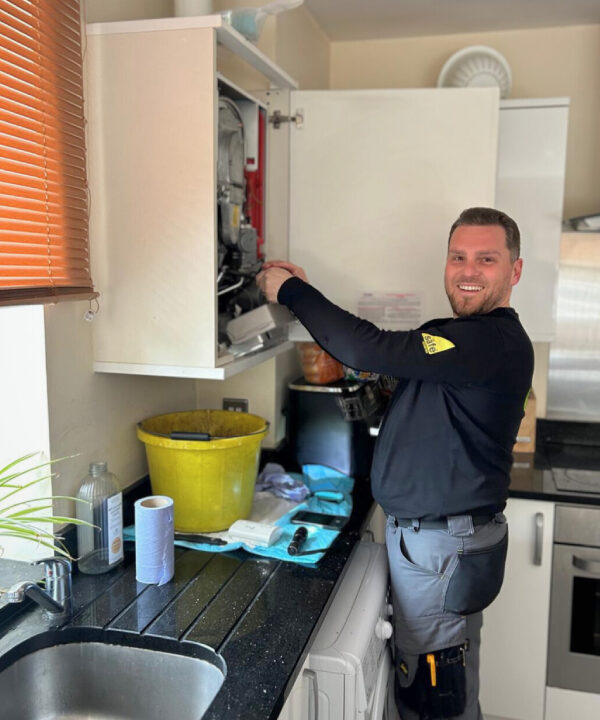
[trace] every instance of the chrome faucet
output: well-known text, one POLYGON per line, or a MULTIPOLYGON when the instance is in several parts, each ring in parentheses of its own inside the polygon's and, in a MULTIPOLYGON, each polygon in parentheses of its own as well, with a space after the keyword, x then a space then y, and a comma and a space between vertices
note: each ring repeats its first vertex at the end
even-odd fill
POLYGON ((5 592, 5 599, 10 603, 16 603, 23 602, 26 597, 34 601, 43 608, 44 617, 55 620, 70 618, 72 611, 72 596, 71 563, 63 557, 50 557, 34 561, 32 565, 44 564, 45 573, 45 590, 35 583, 30 581, 21 582, 14 585, 5 592))

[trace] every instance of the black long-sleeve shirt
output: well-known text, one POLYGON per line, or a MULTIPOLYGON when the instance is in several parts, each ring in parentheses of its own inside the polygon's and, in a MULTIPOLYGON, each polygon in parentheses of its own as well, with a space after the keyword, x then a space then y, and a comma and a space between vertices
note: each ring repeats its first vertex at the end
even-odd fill
POLYGON ((384 331, 334 305, 313 287, 297 278, 290 278, 279 288, 278 301, 289 308, 327 352, 347 366, 396 377, 399 381, 385 414, 376 444, 371 474, 373 494, 386 513, 402 518, 435 518, 471 512, 477 513, 498 512, 504 508, 508 492, 513 447, 531 384, 533 369, 533 348, 513 308, 498 308, 486 314, 429 321, 414 331, 384 331))

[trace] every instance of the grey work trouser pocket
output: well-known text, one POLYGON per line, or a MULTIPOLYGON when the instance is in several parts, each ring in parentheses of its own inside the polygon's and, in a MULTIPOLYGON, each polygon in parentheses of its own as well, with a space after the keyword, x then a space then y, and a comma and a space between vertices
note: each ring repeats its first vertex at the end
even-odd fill
POLYGON ((449 581, 444 601, 444 611, 464 615, 479 612, 489 606, 499 593, 503 582, 508 543, 508 529, 501 540, 495 544, 487 547, 466 549, 458 553, 458 563, 449 581))

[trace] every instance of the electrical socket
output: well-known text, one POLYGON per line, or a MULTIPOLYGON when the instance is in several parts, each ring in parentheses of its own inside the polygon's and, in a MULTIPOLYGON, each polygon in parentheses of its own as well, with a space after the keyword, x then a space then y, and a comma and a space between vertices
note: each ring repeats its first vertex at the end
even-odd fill
POLYGON ((232 398, 223 398, 222 402, 222 406, 223 410, 226 410, 238 412, 248 412, 248 399, 232 398))

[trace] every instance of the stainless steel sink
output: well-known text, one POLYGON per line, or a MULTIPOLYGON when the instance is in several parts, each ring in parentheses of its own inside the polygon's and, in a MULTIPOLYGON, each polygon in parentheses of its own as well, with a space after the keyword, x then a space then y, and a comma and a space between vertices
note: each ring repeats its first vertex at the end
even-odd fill
MULTIPOLYGON (((166 720, 171 717, 180 720, 200 720, 224 682, 225 668, 224 661, 207 647, 189 651, 201 654, 204 658, 176 654, 170 651, 102 642, 77 641, 28 650, 26 645, 16 652, 19 656, 0 672, 0 696, 2 700, 1 717, 34 720, 79 720, 166 720)), ((176 643, 166 643, 171 651, 176 643)))

